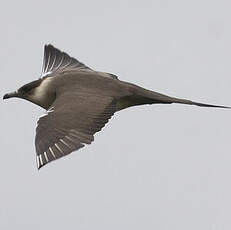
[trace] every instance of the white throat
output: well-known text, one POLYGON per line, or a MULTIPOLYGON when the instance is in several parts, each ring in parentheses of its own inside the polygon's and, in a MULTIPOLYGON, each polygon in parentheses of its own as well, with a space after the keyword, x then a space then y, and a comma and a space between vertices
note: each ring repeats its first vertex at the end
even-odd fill
POLYGON ((30 99, 32 102, 37 104, 45 108, 47 108, 48 104, 50 104, 52 99, 49 95, 50 93, 50 86, 52 80, 54 80, 50 77, 48 77, 44 79, 39 86, 35 88, 33 93, 34 94, 30 95, 30 99))

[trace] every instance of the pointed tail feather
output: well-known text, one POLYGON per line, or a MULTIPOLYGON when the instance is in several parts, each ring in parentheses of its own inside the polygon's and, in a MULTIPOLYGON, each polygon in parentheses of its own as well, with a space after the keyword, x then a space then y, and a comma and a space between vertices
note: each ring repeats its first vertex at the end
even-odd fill
POLYGON ((188 100, 184 99, 172 98, 172 103, 178 103, 183 104, 194 105, 202 107, 209 107, 220 108, 231 109, 231 107, 225 106, 216 105, 201 103, 188 100))
MULTIPOLYGON (((218 108, 231 109, 231 107, 218 105, 209 104, 191 101, 191 100, 177 98, 173 97, 163 94, 153 91, 149 90, 136 86, 135 85, 136 89, 135 93, 136 97, 138 94, 139 96, 137 100, 139 102, 132 105, 148 104, 152 104, 159 103, 167 104, 176 103, 181 104, 194 105, 202 107, 209 107, 218 108)), ((132 85, 133 87, 135 86, 133 85, 132 85)))

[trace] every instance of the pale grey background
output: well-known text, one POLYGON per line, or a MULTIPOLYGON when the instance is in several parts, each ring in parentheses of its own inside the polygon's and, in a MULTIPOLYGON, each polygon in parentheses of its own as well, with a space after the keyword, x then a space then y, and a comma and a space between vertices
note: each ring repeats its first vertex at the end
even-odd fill
MULTIPOLYGON (((231 230, 231 150, 230 136, 231 130, 231 111, 180 105, 160 105, 135 107, 119 113, 114 116, 104 130, 96 135, 96 140, 92 145, 50 164, 38 171, 36 168, 34 142, 36 121, 43 112, 41 108, 22 100, 13 99, 8 101, 1 101, 0 207, 0 229, 98 229, 102 230, 106 229, 211 230, 231 230)), ((231 105, 231 94, 230 90, 231 78, 231 29, 230 0, 206 0, 112 1, 27 1, 2 1, 0 12, 1 44, 0 54, 1 68, 1 95, 39 77, 41 69, 44 43, 51 43, 95 69, 115 73, 122 79, 163 93, 209 103, 231 105)))

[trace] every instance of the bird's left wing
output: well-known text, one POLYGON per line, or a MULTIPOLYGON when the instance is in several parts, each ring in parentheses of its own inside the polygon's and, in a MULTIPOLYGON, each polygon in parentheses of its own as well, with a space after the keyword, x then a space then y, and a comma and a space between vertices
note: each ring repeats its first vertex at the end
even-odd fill
POLYGON ((93 134, 101 130, 115 112, 116 110, 116 102, 110 97, 100 96, 83 93, 75 93, 65 93, 57 97, 57 98, 46 114, 40 117, 36 131, 35 143, 37 156, 37 166, 40 168, 51 161, 55 160, 83 147, 84 147, 84 144, 90 144, 94 139, 93 134))

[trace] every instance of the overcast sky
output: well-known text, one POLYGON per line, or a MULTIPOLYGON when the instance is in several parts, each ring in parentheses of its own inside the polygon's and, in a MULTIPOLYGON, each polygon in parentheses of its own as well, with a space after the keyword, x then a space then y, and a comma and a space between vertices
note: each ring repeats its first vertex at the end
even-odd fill
MULTIPOLYGON (((231 128, 231 111, 182 105, 158 105, 134 107, 117 113, 100 133, 96 134, 94 143, 66 157, 49 164, 38 171, 36 166, 34 141, 37 118, 45 112, 41 108, 23 100, 14 99, 0 102, 1 119, 0 194, 0 229, 8 230, 12 229, 37 230, 44 229, 125 230, 129 229, 162 230, 231 230, 231 144, 230 140, 231 128)), ((170 95, 207 103, 231 105, 231 26, 230 1, 220 0, 200 0, 188 1, 182 0, 134 1, 28 1, 2 1, 0 12, 1 44, 0 60, 1 64, 1 95, 17 89, 24 84, 39 78, 41 72, 44 44, 51 43, 94 69, 114 73, 122 80, 128 81, 150 89, 170 95)))

